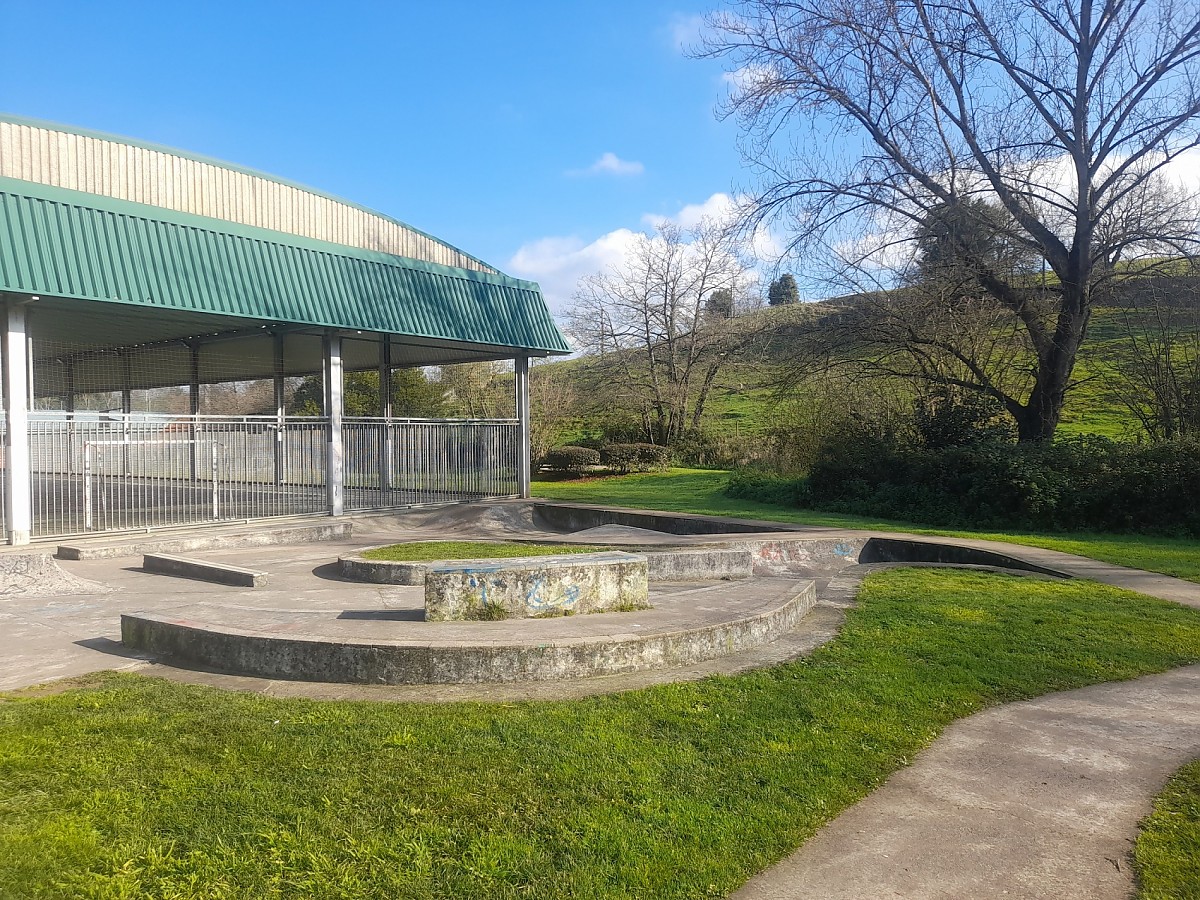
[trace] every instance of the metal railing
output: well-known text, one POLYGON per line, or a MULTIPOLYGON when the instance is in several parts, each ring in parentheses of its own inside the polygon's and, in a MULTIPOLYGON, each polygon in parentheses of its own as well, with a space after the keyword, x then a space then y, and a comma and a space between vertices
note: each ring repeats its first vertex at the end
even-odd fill
MULTIPOLYGON (((330 420, 321 418, 174 416, 146 414, 36 412, 29 414, 34 537, 43 537, 327 512, 325 477, 330 420)), ((433 420, 348 418, 343 420, 343 469, 345 509, 358 510, 513 496, 517 493, 517 422, 509 420, 433 420)))
POLYGON ((518 494, 517 459, 518 423, 514 420, 439 420, 349 418, 343 419, 345 508, 360 510, 435 503, 508 497, 518 494))
POLYGON ((94 531, 123 530, 321 512, 326 509, 324 470, 328 422, 323 419, 288 419, 282 427, 274 417, 167 416, 82 413, 33 413, 30 417, 30 452, 33 483, 33 535, 48 536, 94 531))

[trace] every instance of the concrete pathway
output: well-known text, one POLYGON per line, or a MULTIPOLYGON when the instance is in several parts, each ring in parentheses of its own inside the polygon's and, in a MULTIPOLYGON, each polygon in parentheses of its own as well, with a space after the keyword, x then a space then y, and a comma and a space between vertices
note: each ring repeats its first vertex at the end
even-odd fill
POLYGON ((1130 897, 1134 884, 1130 855, 1139 819, 1150 811, 1150 801, 1174 770, 1200 754, 1200 665, 1122 683, 1104 684, 995 708, 955 723, 908 768, 898 772, 881 788, 847 811, 785 861, 759 874, 732 896, 733 900, 830 900, 1034 898, 1104 900, 1130 897))
MULTIPOLYGON (((884 786, 838 817, 789 858, 753 878, 730 900, 833 900, 1042 898, 1092 900, 1127 899, 1135 888, 1130 855, 1139 820, 1150 812, 1152 800, 1175 769, 1200 755, 1200 665, 1126 682, 1104 684, 995 708, 952 724, 911 766, 896 773, 884 786)), ((997 550, 1083 578, 1200 608, 1200 584, 1053 551, 985 541, 931 539, 997 550)))

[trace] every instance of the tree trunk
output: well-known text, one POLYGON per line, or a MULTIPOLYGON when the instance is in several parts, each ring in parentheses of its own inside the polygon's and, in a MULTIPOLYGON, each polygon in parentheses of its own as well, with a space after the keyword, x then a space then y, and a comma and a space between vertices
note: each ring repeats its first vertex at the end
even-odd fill
POLYGON ((1066 394, 1079 348, 1083 341, 1090 313, 1090 299, 1084 291, 1078 291, 1077 296, 1064 298, 1054 333, 1045 346, 1038 348, 1038 363, 1036 381, 1027 402, 1016 417, 1018 428, 1018 440, 1022 442, 1047 442, 1053 439, 1060 420, 1066 394))

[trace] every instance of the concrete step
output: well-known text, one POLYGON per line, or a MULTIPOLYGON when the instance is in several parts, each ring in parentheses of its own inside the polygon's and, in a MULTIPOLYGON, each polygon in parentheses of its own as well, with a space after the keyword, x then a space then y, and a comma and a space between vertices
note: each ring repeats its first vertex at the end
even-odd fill
POLYGON ((352 522, 341 520, 279 525, 266 525, 256 528, 248 528, 244 525, 226 528, 206 527, 184 533, 129 536, 87 539, 58 546, 56 557, 68 560, 89 560, 162 553, 172 554, 191 551, 301 543, 347 539, 352 534, 352 522))
POLYGON ((149 572, 229 585, 254 588, 266 585, 268 580, 267 573, 231 565, 166 554, 144 554, 143 569, 149 572))

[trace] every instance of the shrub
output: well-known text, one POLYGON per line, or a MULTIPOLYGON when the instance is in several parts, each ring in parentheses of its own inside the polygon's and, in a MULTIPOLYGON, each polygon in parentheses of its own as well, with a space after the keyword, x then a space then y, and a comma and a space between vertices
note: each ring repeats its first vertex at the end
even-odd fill
POLYGON ((570 472, 578 474, 600 464, 600 452, 594 449, 585 447, 567 445, 555 448, 548 452, 543 461, 544 466, 553 470, 570 472))
POLYGON ((810 500, 806 478, 788 478, 750 471, 740 471, 732 475, 725 490, 726 495, 734 498, 781 505, 808 506, 810 500))
POLYGON ((667 447, 646 443, 618 443, 605 446, 600 452, 600 461, 618 474, 625 474, 666 467, 670 459, 670 451, 667 447))
POLYGON ((962 527, 1051 530, 1144 531, 1200 535, 1200 442, 1175 441, 1149 445, 1122 444, 1092 436, 1042 444, 975 443, 942 448, 898 447, 885 440, 838 441, 824 446, 805 482, 742 474, 732 479, 728 492, 733 496, 867 516, 962 527))
POLYGON ((761 436, 745 433, 723 433, 694 429, 670 447, 674 457, 680 465, 703 468, 735 469, 754 464, 763 458, 765 450, 761 436))
POLYGON ((929 450, 985 443, 1006 442, 1010 443, 1016 440, 1015 422, 1008 417, 1002 404, 995 398, 977 393, 946 387, 937 387, 916 402, 914 410, 914 424, 920 440, 929 450))

